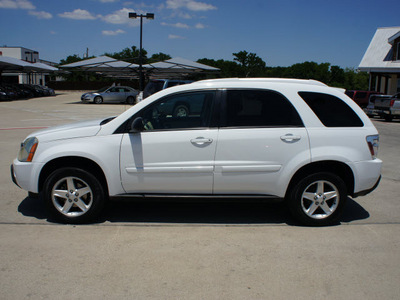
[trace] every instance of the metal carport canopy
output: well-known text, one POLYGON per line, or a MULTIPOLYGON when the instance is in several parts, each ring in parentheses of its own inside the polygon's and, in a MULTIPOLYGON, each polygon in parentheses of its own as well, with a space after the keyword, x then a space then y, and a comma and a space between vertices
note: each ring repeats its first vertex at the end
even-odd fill
POLYGON ((21 60, 16 58, 3 56, 0 56, 0 73, 2 72, 13 73, 18 73, 45 72, 45 73, 58 70, 59 69, 44 64, 42 63, 32 63, 21 60))
MULTIPOLYGON (((94 58, 85 60, 61 66, 59 67, 65 70, 76 70, 99 73, 106 76, 124 78, 138 78, 139 65, 119 60, 106 56, 102 56, 94 58)), ((205 72, 214 72, 219 71, 219 69, 178 57, 160 62, 143 65, 143 71, 147 76, 160 78, 163 77, 181 77, 186 76, 192 73, 205 72)))
POLYGON ((220 69, 203 64, 195 62, 183 58, 177 57, 165 61, 143 65, 144 71, 149 77, 159 77, 157 78, 165 77, 169 77, 186 76, 192 73, 206 72, 215 72, 220 71, 220 69))
POLYGON ((137 77, 137 72, 139 65, 119 60, 106 56, 99 56, 99 57, 88 59, 73 63, 59 66, 65 70, 76 70, 90 72, 95 72, 107 76, 122 76, 120 77, 129 76, 137 77))

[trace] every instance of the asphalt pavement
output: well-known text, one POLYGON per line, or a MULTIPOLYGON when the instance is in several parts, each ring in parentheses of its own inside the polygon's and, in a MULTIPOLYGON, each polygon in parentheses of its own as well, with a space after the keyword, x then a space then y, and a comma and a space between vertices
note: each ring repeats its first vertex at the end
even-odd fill
POLYGON ((399 195, 400 171, 400 121, 386 122, 377 119, 373 121, 380 133, 380 147, 378 156, 384 161, 382 181, 377 189, 367 196, 349 200, 340 225, 320 228, 301 227, 293 220, 285 206, 279 203, 154 202, 112 202, 96 223, 88 225, 62 225, 49 218, 40 199, 29 198, 26 192, 14 185, 10 178, 10 164, 17 154, 19 145, 28 134, 41 128, 83 120, 100 118, 120 114, 131 106, 122 104, 82 104, 79 99, 81 92, 59 92, 57 96, 0 103, 0 242, 0 299, 7 299, 400 299, 400 199, 399 195))

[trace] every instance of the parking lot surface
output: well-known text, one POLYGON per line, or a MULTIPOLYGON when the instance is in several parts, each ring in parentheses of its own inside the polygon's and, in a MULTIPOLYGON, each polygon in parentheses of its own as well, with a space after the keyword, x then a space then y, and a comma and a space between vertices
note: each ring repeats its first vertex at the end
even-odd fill
POLYGON ((57 96, 0 103, 0 145, 2 154, 0 160, 0 299, 244 299, 398 299, 400 292, 400 199, 398 186, 400 182, 400 121, 389 122, 375 119, 374 123, 380 133, 379 157, 384 161, 381 184, 373 193, 364 197, 349 200, 340 225, 320 228, 311 228, 298 226, 282 203, 248 203, 244 201, 232 203, 176 202, 119 202, 110 204, 96 224, 75 226, 55 223, 49 218, 40 200, 31 198, 11 182, 9 168, 18 151, 19 145, 28 134, 41 128, 83 120, 100 118, 120 114, 131 106, 122 104, 82 104, 79 92, 58 92, 57 96))

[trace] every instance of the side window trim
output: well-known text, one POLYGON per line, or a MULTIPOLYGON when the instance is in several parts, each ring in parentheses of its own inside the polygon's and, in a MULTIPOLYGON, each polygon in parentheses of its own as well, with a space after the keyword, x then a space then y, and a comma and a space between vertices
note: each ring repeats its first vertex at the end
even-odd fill
POLYGON ((143 131, 142 133, 150 132, 173 131, 201 130, 203 130, 206 128, 218 128, 219 124, 219 113, 220 111, 219 106, 220 100, 219 100, 221 92, 217 89, 203 89, 205 90, 200 90, 186 91, 168 95, 161 98, 152 103, 147 106, 142 108, 141 110, 137 112, 124 122, 114 133, 115 134, 125 133, 129 133, 131 124, 135 119, 139 117, 143 117, 144 111, 154 105, 163 101, 167 98, 174 96, 186 94, 198 93, 205 92, 213 92, 213 102, 211 108, 211 114, 210 119, 209 126, 196 127, 184 128, 174 128, 158 129, 143 131))

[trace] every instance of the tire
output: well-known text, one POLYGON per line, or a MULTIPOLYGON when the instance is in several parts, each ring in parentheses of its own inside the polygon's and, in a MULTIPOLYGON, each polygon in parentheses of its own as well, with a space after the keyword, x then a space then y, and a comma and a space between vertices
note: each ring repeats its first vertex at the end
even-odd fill
POLYGON ((385 121, 390 122, 393 120, 393 116, 389 115, 385 115, 384 117, 385 121))
POLYGON ((185 117, 189 116, 189 109, 184 105, 177 105, 174 110, 173 113, 173 117, 185 117))
POLYGON ((289 208, 293 216, 300 222, 305 225, 312 226, 321 226, 332 225, 337 223, 345 205, 347 198, 347 189, 345 184, 341 178, 332 173, 321 173, 312 174, 300 180, 294 185, 289 194, 288 201, 289 208))
POLYGON ((97 178, 90 173, 82 169, 74 168, 62 168, 53 172, 45 181, 43 193, 44 199, 51 214, 58 220, 67 223, 77 224, 84 223, 94 220, 100 213, 105 203, 106 197, 103 187, 97 178))
POLYGON ((96 96, 93 101, 95 104, 100 104, 104 101, 103 100, 101 96, 96 96))
POLYGON ((126 99, 126 103, 130 105, 134 105, 135 103, 135 98, 131 96, 130 96, 126 99))

